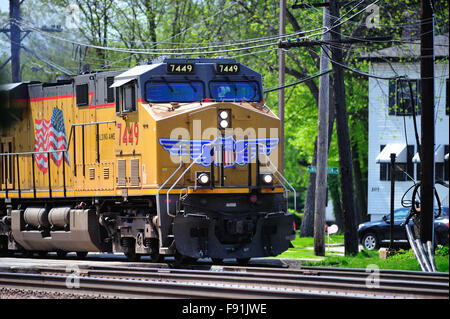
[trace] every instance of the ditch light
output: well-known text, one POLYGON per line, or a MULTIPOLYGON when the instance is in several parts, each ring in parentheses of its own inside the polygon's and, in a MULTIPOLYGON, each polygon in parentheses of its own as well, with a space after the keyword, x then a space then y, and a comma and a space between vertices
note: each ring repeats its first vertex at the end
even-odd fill
POLYGON ((264 174, 260 174, 260 180, 262 185, 268 186, 272 186, 273 184, 273 174, 269 174, 265 173, 264 174))
POLYGON ((210 174, 210 172, 196 172, 196 186, 209 186, 211 181, 210 174))

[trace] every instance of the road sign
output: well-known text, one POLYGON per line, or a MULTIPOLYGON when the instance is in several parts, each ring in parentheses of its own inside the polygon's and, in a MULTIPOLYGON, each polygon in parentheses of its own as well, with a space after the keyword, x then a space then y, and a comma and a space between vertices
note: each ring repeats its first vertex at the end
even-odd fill
MULTIPOLYGON (((339 171, 337 167, 327 167, 327 174, 332 174, 336 175, 339 174, 339 171)), ((316 173, 317 171, 317 167, 315 166, 308 166, 307 169, 308 172, 311 173, 316 173)))

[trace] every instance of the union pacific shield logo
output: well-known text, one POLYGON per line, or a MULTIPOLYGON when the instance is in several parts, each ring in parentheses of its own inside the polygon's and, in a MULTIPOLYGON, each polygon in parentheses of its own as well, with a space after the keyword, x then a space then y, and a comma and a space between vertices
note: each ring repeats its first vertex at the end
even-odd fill
POLYGON ((247 164, 251 161, 256 158, 256 152, 259 148, 259 155, 270 155, 272 151, 276 148, 279 142, 279 138, 263 138, 235 140, 233 136, 217 138, 213 140, 199 139, 194 140, 186 139, 180 139, 160 138, 159 142, 162 146, 164 150, 168 151, 172 156, 189 156, 192 160, 196 160, 196 163, 206 167, 210 166, 213 161, 217 167, 223 162, 225 167, 231 167, 235 165, 243 166, 247 164))

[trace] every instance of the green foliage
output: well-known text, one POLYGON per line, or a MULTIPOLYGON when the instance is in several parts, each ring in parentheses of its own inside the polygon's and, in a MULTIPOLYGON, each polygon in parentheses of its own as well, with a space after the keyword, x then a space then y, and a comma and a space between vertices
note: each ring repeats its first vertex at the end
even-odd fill
MULTIPOLYGON (((138 63, 160 57, 154 50, 166 50, 164 54, 170 57, 197 57, 188 54, 193 51, 202 51, 201 57, 233 57, 262 74, 265 88, 274 88, 278 86, 278 52, 275 40, 253 41, 262 37, 269 38, 278 35, 279 10, 278 1, 242 0, 116 0, 26 0, 21 5, 23 23, 39 28, 45 25, 62 25, 63 32, 50 35, 34 31, 24 39, 23 44, 36 53, 42 59, 22 50, 22 80, 53 81, 60 71, 44 61, 61 66, 75 74, 79 71, 79 43, 88 43, 89 47, 81 46, 81 65, 89 64, 91 70, 106 70, 128 68, 138 63), (66 29, 67 8, 70 3, 80 7, 80 23, 77 29, 66 29), (118 52, 118 50, 143 49, 151 51, 147 53, 136 53, 118 52), (256 47, 248 50, 242 50, 243 45, 256 47), (113 50, 103 50, 104 46, 113 50)), ((299 192, 298 208, 302 209, 309 175, 306 168, 311 163, 317 131, 317 102, 319 78, 286 89, 285 130, 285 175, 299 192)), ((363 10, 367 2, 346 6, 341 9, 342 36, 367 37, 391 35, 396 40, 401 40, 405 26, 416 24, 419 10, 419 0, 396 0, 388 2, 379 2, 380 28, 367 28, 365 24, 368 13, 363 10)), ((367 182, 368 124, 368 79, 347 69, 345 76, 345 83, 351 143, 357 153, 354 163, 360 166, 362 185, 367 182)), ((306 35, 314 39, 321 38, 322 8, 291 9, 296 0, 288 0, 287 33, 298 32, 290 40, 306 35)), ((291 83, 318 72, 320 46, 308 48, 295 48, 286 52, 286 83, 291 83)), ((344 63, 354 70, 370 71, 369 62, 357 59, 361 54, 392 46, 392 42, 381 41, 358 44, 344 44, 344 63)), ((434 1, 437 34, 448 32, 448 1, 434 1)), ((338 166, 338 154, 336 134, 332 134, 328 160, 328 166, 338 166)), ((266 103, 274 112, 278 112, 277 90, 264 96, 266 103)), ((1 14, 0 24, 8 24, 8 14, 1 14)), ((333 200, 336 206, 340 187, 338 183, 333 200)), ((0 62, 5 61, 8 55, 0 51, 0 62)), ((0 35, 3 41, 9 41, 4 35, 0 35)))
MULTIPOLYGON (((365 268, 372 265, 375 265, 381 269, 410 270, 421 271, 420 267, 416 259, 412 250, 402 250, 386 259, 380 259, 378 250, 372 251, 363 250, 356 255, 351 257, 341 256, 327 256, 326 259, 315 262, 316 261, 308 261, 302 262, 302 265, 327 266, 345 267, 352 268, 365 268)), ((449 272, 449 261, 448 256, 443 256, 437 253, 436 254, 435 259, 436 267, 439 272, 449 272)), ((441 250, 445 250, 445 247, 442 247, 441 250)), ((447 255, 448 253, 448 245, 447 248, 447 255)))
MULTIPOLYGON (((356 256, 343 256, 341 251, 338 253, 335 247, 340 245, 342 250, 344 242, 344 235, 331 235, 329 243, 335 246, 326 247, 326 257, 321 257, 315 256, 313 251, 314 241, 313 237, 297 237, 292 243, 294 247, 276 257, 278 258, 299 259, 302 265, 319 266, 326 266, 356 268, 365 268, 371 265, 375 265, 382 269, 414 270, 419 271, 421 270, 412 250, 400 250, 395 254, 386 259, 379 258, 379 250, 367 251, 369 250, 361 250, 356 256)), ((435 253, 435 261, 438 271, 443 272, 449 272, 448 244, 447 246, 438 246, 435 253)), ((326 238, 326 244, 328 244, 328 238, 326 238)))
POLYGON ((449 255, 449 246, 447 245, 443 246, 439 245, 435 252, 435 256, 448 257, 449 255))

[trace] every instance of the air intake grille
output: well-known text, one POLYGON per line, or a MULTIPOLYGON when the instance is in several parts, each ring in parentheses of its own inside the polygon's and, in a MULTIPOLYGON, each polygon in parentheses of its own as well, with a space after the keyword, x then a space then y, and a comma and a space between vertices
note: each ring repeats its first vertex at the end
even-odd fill
POLYGON ((126 186, 126 160, 124 159, 120 159, 122 160, 117 160, 118 166, 117 181, 117 185, 120 186, 126 186))
POLYGON ((139 159, 131 159, 130 162, 131 172, 130 181, 130 185, 133 186, 139 186, 140 182, 139 173, 140 168, 139 163, 139 159))

